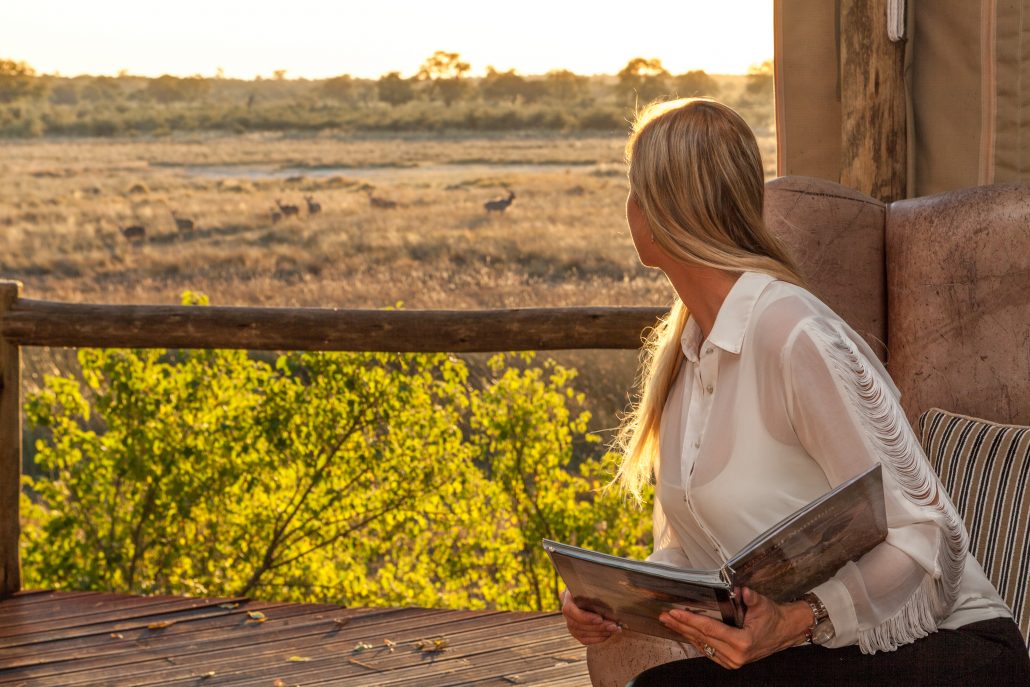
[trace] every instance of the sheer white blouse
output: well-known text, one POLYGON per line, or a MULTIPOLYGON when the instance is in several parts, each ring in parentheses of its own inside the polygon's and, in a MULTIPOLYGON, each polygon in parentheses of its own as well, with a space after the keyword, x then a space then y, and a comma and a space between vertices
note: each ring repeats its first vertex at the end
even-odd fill
POLYGON ((1011 614, 968 548, 965 527, 923 453, 898 401, 900 393, 866 342, 809 291, 759 273, 741 274, 722 305, 709 337, 705 341, 695 321, 689 318, 681 340, 684 358, 663 410, 656 475, 653 560, 687 568, 716 569, 758 534, 828 490, 877 462, 882 462, 888 524, 887 540, 813 590, 825 604, 836 633, 828 647, 858 644, 864 653, 894 649, 937 630, 1011 614))

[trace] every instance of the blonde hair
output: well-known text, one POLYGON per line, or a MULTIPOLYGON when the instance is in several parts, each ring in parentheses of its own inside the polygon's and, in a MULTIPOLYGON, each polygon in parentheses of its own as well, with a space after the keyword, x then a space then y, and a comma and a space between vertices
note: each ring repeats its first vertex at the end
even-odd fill
MULTIPOLYGON (((625 149, 631 193, 644 214, 656 243, 668 254, 681 261, 736 272, 757 271, 804 287, 804 280, 782 244, 768 231, 763 219, 764 175, 761 157, 754 135, 744 120, 730 108, 711 99, 691 98, 650 104, 638 113, 625 149)), ((659 427, 663 408, 681 360, 680 339, 689 315, 686 307, 677 296, 669 314, 650 332, 642 352, 638 399, 620 427, 613 447, 624 456, 614 481, 640 501, 642 488, 650 482, 658 453, 659 427)))

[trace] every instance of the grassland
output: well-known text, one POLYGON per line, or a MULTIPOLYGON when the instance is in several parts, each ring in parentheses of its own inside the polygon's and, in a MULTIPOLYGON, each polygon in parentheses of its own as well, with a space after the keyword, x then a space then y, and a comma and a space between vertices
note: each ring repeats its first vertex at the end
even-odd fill
MULTIPOLYGON (((622 216, 626 189, 621 137, 559 134, 475 136, 346 136, 322 134, 175 135, 152 139, 42 139, 0 143, 0 232, 6 249, 0 255, 0 275, 24 280, 26 297, 73 301, 120 303, 176 303, 185 289, 206 293, 213 303, 335 307, 476 308, 533 306, 665 304, 670 292, 660 276, 639 266, 622 216), (503 196, 510 187, 516 199, 505 213, 486 213, 482 203, 503 196), (300 206, 299 216, 275 220, 275 200, 300 206), (136 224, 146 229, 142 241, 127 240, 120 229, 136 224), (178 230, 171 212, 196 223, 193 230, 178 230), (304 196, 311 196, 322 208, 313 216, 305 210, 304 196), (397 203, 393 210, 374 207, 369 195, 397 203)), ((597 427, 612 427, 632 382, 635 352, 579 352, 553 356, 580 369, 597 427)), ((69 365, 67 354, 37 350, 28 357, 29 378, 69 365)), ((772 134, 762 130, 759 137, 770 176, 774 162, 772 134)))

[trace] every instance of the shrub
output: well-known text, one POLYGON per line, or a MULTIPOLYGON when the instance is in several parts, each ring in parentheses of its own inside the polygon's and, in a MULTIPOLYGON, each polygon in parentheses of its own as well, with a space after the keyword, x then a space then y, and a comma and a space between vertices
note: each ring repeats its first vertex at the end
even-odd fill
POLYGON ((518 609, 555 607, 559 584, 540 546, 541 536, 642 556, 649 528, 647 514, 600 490, 608 475, 602 458, 587 459, 577 470, 570 469, 573 443, 595 440, 586 433, 588 414, 577 410, 583 399, 571 385, 575 372, 549 362, 536 364, 532 356, 496 356, 490 363, 490 379, 472 384, 463 361, 446 355, 393 355, 373 353, 289 353, 267 362, 236 351, 81 350, 81 377, 52 377, 27 402, 27 415, 37 434, 37 478, 26 477, 24 563, 28 585, 154 593, 235 594, 368 605, 418 605, 518 609))

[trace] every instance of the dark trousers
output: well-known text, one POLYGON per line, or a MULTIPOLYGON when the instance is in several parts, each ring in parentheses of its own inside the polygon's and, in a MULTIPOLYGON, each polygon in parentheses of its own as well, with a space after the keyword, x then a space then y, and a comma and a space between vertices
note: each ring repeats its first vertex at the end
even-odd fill
POLYGON ((699 686, 735 686, 812 685, 827 686, 854 685, 928 687, 987 685, 991 687, 1030 687, 1030 655, 1015 622, 1005 617, 973 623, 954 630, 941 630, 891 652, 880 652, 870 655, 862 654, 856 646, 832 649, 808 645, 782 651, 736 670, 728 670, 707 659, 700 658, 677 661, 655 667, 635 677, 627 687, 645 687, 670 685, 699 686))

